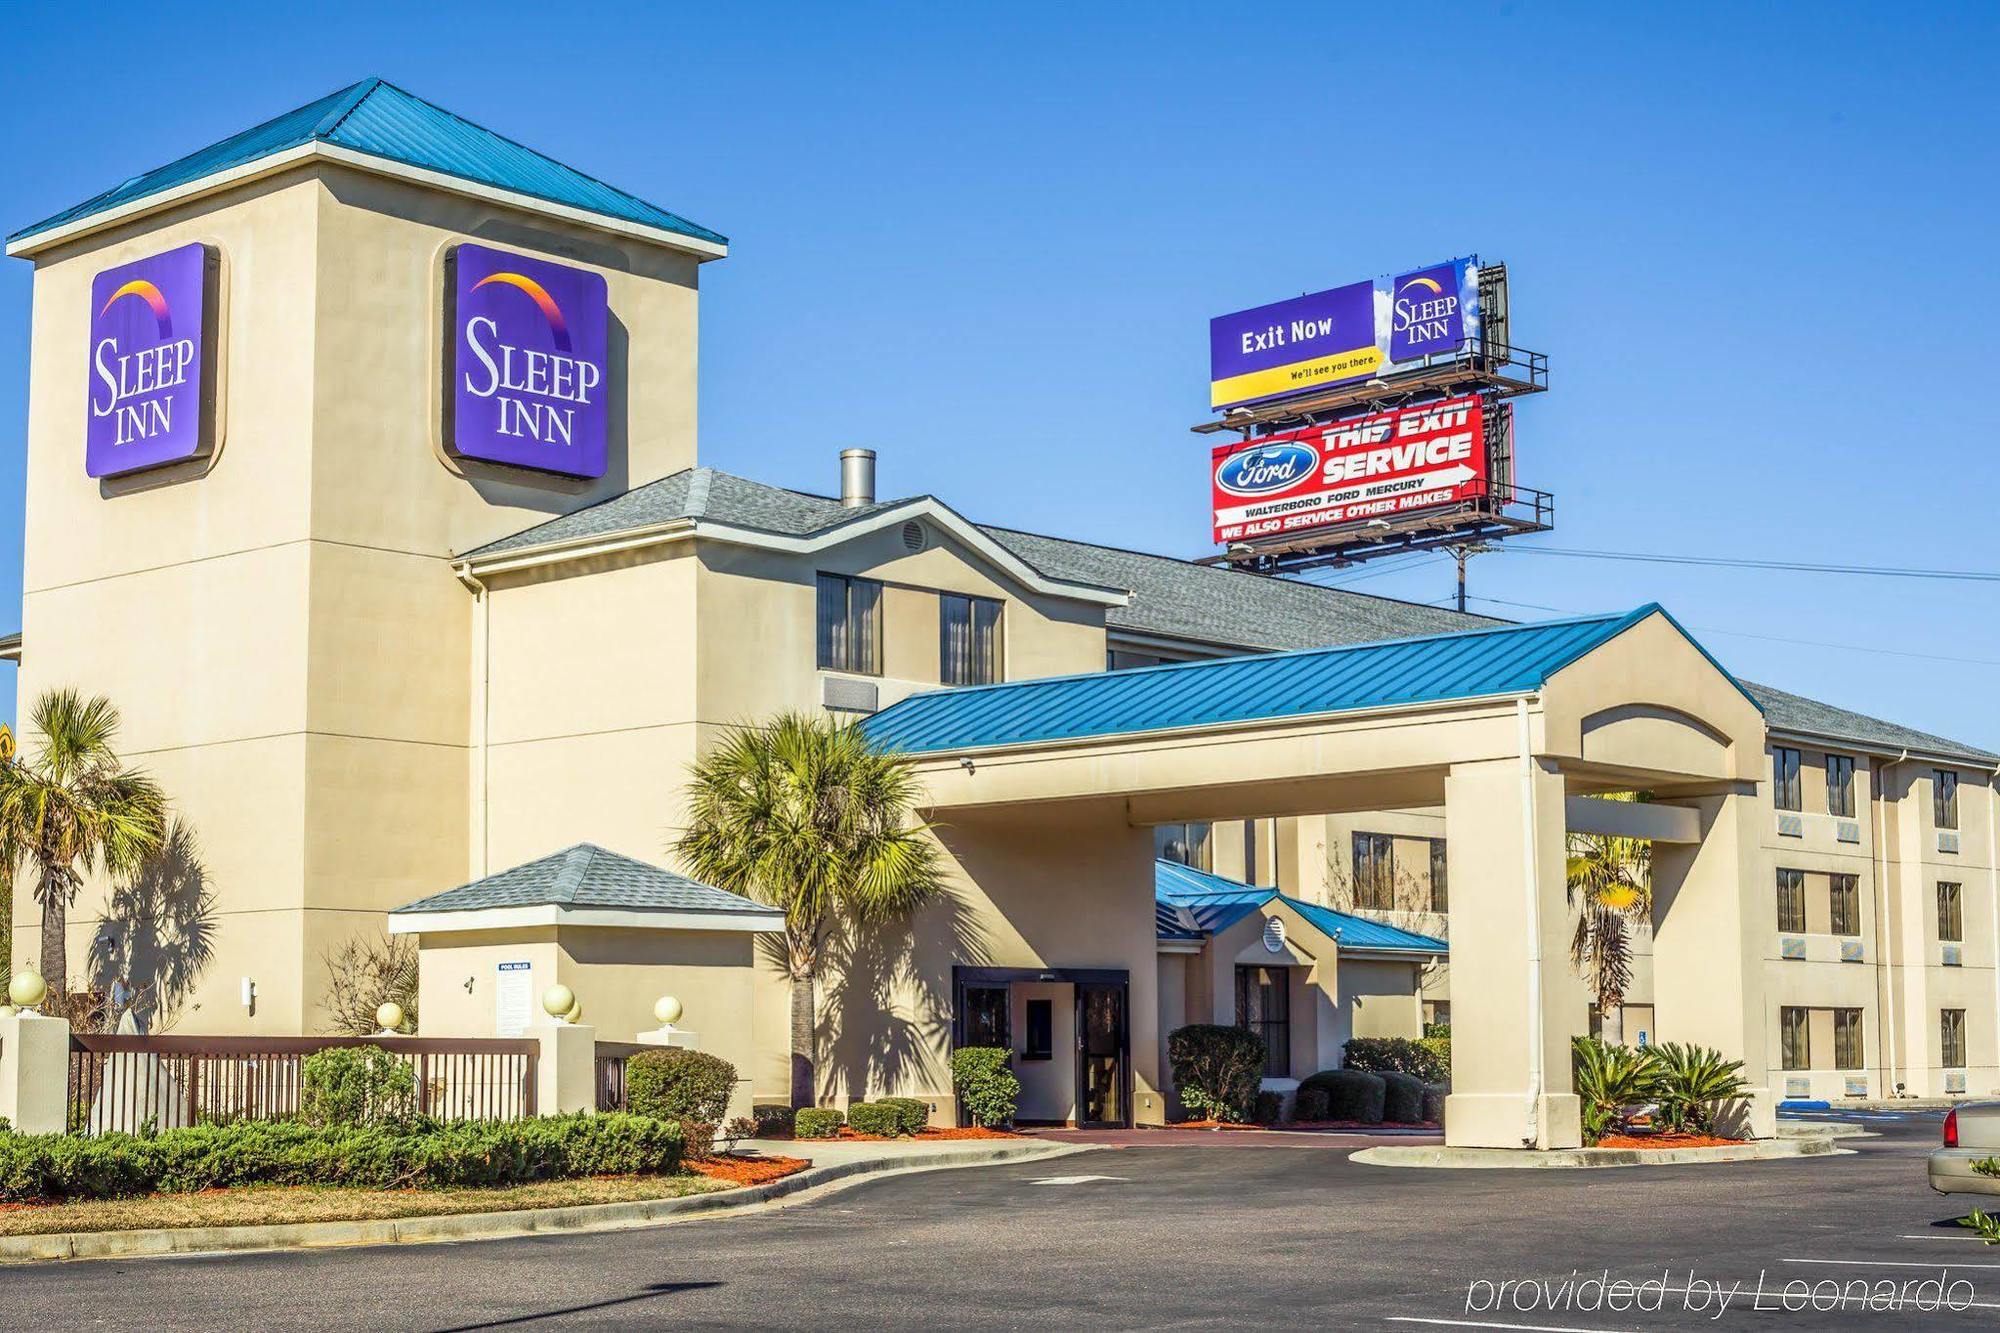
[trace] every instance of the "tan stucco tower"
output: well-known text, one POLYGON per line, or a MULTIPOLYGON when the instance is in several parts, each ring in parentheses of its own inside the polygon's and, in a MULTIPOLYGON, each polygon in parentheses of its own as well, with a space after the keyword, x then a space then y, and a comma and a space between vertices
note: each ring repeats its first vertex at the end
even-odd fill
MULTIPOLYGON (((167 953, 209 951, 190 992, 162 995, 182 1031, 317 1031, 324 951, 359 928, 379 935, 383 911, 471 877, 475 602, 453 573, 451 554, 694 463, 697 266, 726 252, 721 239, 372 79, 143 177, 15 237, 8 251, 35 264, 28 440, 22 714, 42 690, 65 685, 111 697, 125 713, 122 753, 158 777, 201 848, 201 882, 173 881, 143 902, 93 883, 72 911, 68 959, 73 979, 127 967, 141 986, 164 972, 167 953), (447 252, 465 241, 602 274, 609 312, 605 472, 594 480, 563 477, 448 456, 442 433, 447 252), (215 444, 207 457, 97 480, 84 467, 93 276, 195 241, 217 262, 215 444)), ((27 892, 15 900, 17 951, 35 949, 37 911, 27 892)))

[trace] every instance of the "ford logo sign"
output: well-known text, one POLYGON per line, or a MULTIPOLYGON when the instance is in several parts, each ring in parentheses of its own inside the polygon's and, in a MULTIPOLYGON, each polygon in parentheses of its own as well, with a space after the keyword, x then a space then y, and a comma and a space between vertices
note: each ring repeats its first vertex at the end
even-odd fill
POLYGON ((1320 464, 1319 452, 1310 446, 1296 441, 1249 448, 1229 456, 1217 467, 1214 483, 1223 491, 1238 496, 1261 496, 1288 489, 1307 480, 1314 475, 1320 464))

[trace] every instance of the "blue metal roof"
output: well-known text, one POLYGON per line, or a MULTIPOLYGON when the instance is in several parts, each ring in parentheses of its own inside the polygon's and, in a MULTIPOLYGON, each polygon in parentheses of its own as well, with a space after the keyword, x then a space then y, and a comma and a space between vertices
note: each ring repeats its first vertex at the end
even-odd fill
POLYGON ((1662 609, 1651 603, 1629 613, 1484 628, 1448 634, 919 693, 906 698, 862 722, 865 734, 884 748, 920 753, 1037 743, 1293 717, 1447 700, 1532 692, 1543 687, 1555 672, 1662 609))
POLYGON ((1167 860, 1157 860, 1155 873, 1156 924, 1160 941, 1183 942, 1198 941, 1227 928, 1272 900, 1282 900, 1343 948, 1445 954, 1449 950, 1446 941, 1280 894, 1276 889, 1253 886, 1167 860))
POLYGON ((284 114, 157 169, 137 175, 92 198, 12 234, 12 242, 314 141, 721 245, 727 242, 722 235, 614 188, 374 77, 284 114))

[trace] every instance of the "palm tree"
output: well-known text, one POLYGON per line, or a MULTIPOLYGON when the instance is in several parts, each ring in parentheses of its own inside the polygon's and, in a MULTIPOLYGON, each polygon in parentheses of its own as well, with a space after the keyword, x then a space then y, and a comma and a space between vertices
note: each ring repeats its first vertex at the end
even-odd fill
POLYGON ((8 866, 33 868, 35 895, 42 908, 40 969, 58 1005, 67 993, 67 911, 85 876, 99 869, 115 874, 130 873, 163 844, 166 800, 150 776, 125 766, 113 748, 121 721, 116 707, 100 695, 87 699, 68 688, 42 693, 30 711, 31 728, 38 738, 29 757, 0 762, 0 857, 8 866))
POLYGON ((782 909, 786 923, 784 946, 791 989, 792 1105, 810 1107, 816 1100, 817 982, 830 937, 904 919, 943 891, 937 849, 911 815, 919 787, 907 760, 876 749, 856 727, 790 711, 762 727, 741 728, 691 768, 690 826, 673 847, 696 878, 782 909))
POLYGON ((1650 872, 1651 843, 1647 840, 1599 834, 1576 834, 1568 837, 1567 876, 1568 899, 1576 917, 1570 959, 1592 990, 1601 1020, 1604 1040, 1613 1045, 1622 1043, 1622 1004, 1631 980, 1631 929, 1634 922, 1650 919, 1652 903, 1650 872))

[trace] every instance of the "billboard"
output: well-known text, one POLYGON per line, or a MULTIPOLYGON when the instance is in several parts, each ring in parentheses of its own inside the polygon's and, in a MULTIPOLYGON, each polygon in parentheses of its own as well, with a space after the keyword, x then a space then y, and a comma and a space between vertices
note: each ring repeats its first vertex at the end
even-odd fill
POLYGON ((586 478, 602 478, 607 466, 608 304, 605 278, 588 270, 467 243, 453 251, 448 289, 446 441, 458 456, 586 478))
POLYGON ((1214 536, 1218 543, 1250 542, 1378 518, 1388 519, 1484 494, 1488 478, 1482 403, 1477 396, 1469 396, 1219 446, 1213 451, 1211 470, 1214 536))
POLYGON ((1217 317, 1210 326, 1211 406, 1218 409, 1255 403, 1369 378, 1436 353, 1454 350, 1465 340, 1479 337, 1478 260, 1468 257, 1374 281, 1357 283, 1217 317))
POLYGON ((194 243, 103 271, 92 279, 90 296, 86 471, 91 478, 108 477, 205 455, 213 445, 215 339, 209 323, 213 311, 216 262, 207 246, 194 243))

